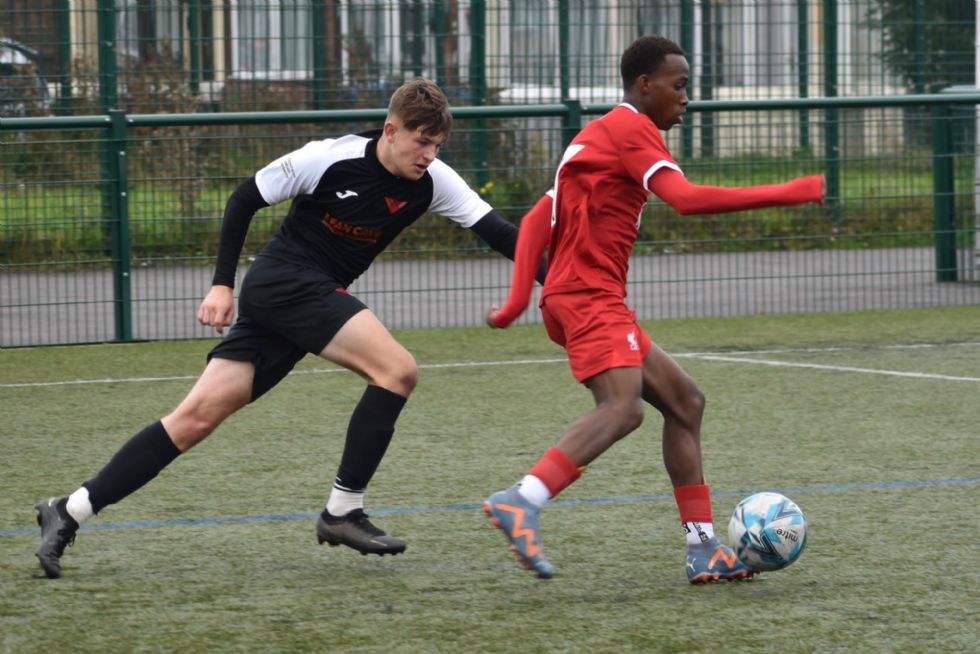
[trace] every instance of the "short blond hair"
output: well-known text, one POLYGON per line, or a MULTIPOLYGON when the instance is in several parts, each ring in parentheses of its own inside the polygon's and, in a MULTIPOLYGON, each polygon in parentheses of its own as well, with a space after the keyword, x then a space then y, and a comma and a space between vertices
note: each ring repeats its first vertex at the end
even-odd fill
POLYGON ((416 78, 400 86, 391 97, 388 108, 389 118, 396 117, 406 129, 413 131, 420 129, 426 135, 448 135, 451 129, 453 120, 449 107, 448 99, 438 85, 431 81, 423 78, 416 78))

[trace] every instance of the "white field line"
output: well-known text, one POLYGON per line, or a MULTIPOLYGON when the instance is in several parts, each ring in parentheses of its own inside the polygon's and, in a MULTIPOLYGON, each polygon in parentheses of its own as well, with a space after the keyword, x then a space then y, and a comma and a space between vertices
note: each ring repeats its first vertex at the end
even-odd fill
MULTIPOLYGON (((98 384, 112 384, 195 380, 199 375, 183 375, 181 376, 117 378, 79 380, 68 380, 41 382, 10 383, 0 384, 0 388, 19 388, 98 384)), ((561 363, 566 362, 565 358, 539 359, 496 361, 460 362, 433 364, 418 364, 420 369, 458 368, 561 363)), ((293 371, 289 375, 307 375, 346 372, 344 368, 328 368, 293 371)))
MULTIPOLYGON (((800 348, 728 351, 721 353, 707 352, 671 353, 673 357, 710 361, 831 370, 835 371, 957 381, 980 381, 978 377, 960 377, 934 374, 870 369, 745 358, 766 354, 833 353, 851 351, 866 351, 900 349, 922 349, 956 347, 980 347, 980 342, 965 342, 963 343, 935 344, 886 345, 869 348, 849 347, 800 348)), ((75 385, 116 384, 196 380, 198 375, 63 380, 40 382, 0 383, 0 388, 28 388, 75 385)), ((419 369, 439 369, 565 363, 566 357, 561 358, 456 362, 433 364, 419 364, 419 369)), ((307 375, 344 372, 343 368, 324 368, 294 371, 290 375, 307 375)))
POLYGON ((880 345, 865 347, 856 346, 799 348, 758 349, 744 350, 727 350, 723 352, 709 352, 670 353, 675 357, 686 357, 724 355, 732 356, 747 355, 782 354, 829 353, 862 351, 877 351, 950 348, 963 347, 980 347, 980 342, 955 342, 953 343, 929 343, 880 345))
POLYGON ((23 388, 80 385, 111 384, 176 381, 183 380, 192 380, 197 378, 197 376, 189 376, 148 377, 117 378, 95 379, 69 380, 38 382, 8 383, 0 384, 0 388, 23 388))
POLYGON ((899 377, 953 381, 980 382, 980 377, 954 376, 929 373, 899 371, 818 364, 781 361, 703 354, 701 355, 692 355, 685 357, 697 360, 760 365, 834 371, 899 377))

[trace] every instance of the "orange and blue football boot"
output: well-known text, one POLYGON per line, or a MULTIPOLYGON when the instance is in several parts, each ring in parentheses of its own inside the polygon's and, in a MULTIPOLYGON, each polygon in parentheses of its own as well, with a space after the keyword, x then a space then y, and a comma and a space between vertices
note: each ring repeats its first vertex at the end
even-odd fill
POLYGON ((522 567, 535 572, 538 577, 544 579, 554 576, 555 568, 542 553, 539 523, 540 508, 527 501, 518 491, 518 487, 514 486, 506 490, 495 493, 484 502, 484 510, 490 518, 493 525, 504 532, 511 544, 511 548, 522 567))
POLYGON ((733 550, 719 541, 717 537, 713 537, 706 542, 688 546, 686 569, 689 583, 694 584, 699 584, 723 581, 746 580, 751 578, 757 573, 739 560, 733 550))

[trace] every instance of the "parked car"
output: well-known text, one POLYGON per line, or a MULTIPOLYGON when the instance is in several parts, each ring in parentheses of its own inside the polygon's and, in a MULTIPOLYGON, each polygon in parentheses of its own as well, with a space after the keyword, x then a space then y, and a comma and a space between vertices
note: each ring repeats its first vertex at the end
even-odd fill
POLYGON ((46 83, 40 73, 38 64, 39 56, 38 52, 27 45, 6 37, 0 37, 0 117, 21 117, 35 115, 46 115, 51 113, 51 97, 46 83))

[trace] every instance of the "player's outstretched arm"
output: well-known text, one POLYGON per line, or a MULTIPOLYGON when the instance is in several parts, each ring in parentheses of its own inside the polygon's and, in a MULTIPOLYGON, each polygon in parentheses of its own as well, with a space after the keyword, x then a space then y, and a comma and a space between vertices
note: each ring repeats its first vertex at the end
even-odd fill
POLYGON ((492 306, 488 312, 486 319, 489 326, 497 328, 505 328, 520 316, 529 304, 534 280, 536 276, 540 276, 541 261, 550 236, 552 207, 552 199, 550 195, 544 195, 521 221, 516 248, 514 274, 509 295, 503 307, 492 306))
POLYGON ((759 208, 794 205, 810 202, 823 202, 825 190, 824 176, 820 175, 797 178, 787 183, 746 187, 722 187, 691 184, 682 173, 665 167, 653 175, 650 181, 650 190, 659 198, 683 215, 731 212, 759 208))

